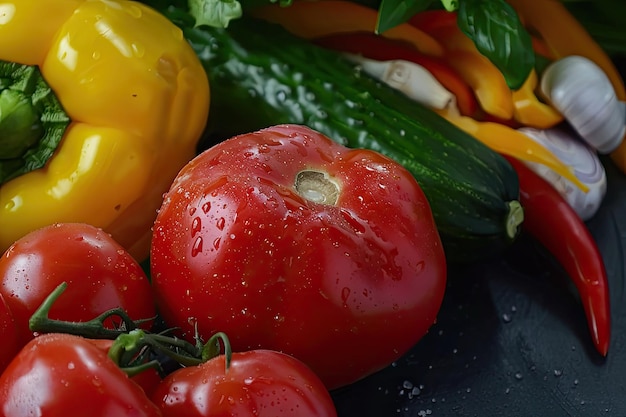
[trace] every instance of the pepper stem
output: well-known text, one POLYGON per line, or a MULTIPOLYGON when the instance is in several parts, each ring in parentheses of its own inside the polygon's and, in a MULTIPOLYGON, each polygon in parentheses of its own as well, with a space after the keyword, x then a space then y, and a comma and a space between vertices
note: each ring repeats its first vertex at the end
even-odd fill
POLYGON ((51 88, 46 82, 37 66, 25 65, 0 60, 0 184, 21 175, 44 166, 59 144, 70 121, 61 104, 51 88))
POLYGON ((19 157, 25 153, 27 149, 34 145, 41 137, 43 130, 39 122, 37 113, 30 100, 20 91, 5 89, 0 94, 0 159, 9 159, 19 157))

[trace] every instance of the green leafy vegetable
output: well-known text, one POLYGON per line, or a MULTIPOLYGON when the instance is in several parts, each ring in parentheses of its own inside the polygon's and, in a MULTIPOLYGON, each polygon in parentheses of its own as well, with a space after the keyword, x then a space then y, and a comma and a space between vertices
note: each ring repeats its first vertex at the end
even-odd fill
POLYGON ((459 7, 459 0, 441 0, 442 3, 444 7, 447 11, 454 11, 458 9, 459 7))
POLYGON ((514 9, 503 0, 462 0, 459 5, 457 22, 460 29, 473 40, 478 50, 490 60, 503 74, 509 87, 514 90, 521 87, 534 67, 535 59, 530 35, 525 29, 514 9))
POLYGON ((191 12, 196 19, 196 26, 205 25, 221 28, 226 28, 231 20, 240 18, 242 15, 242 7, 238 0, 189 0, 189 8, 191 12))
POLYGON ((409 1, 405 0, 382 0, 382 1, 379 7, 378 18, 376 28, 376 33, 381 33, 407 21, 412 16, 417 13, 427 9, 434 0, 413 0, 409 1))

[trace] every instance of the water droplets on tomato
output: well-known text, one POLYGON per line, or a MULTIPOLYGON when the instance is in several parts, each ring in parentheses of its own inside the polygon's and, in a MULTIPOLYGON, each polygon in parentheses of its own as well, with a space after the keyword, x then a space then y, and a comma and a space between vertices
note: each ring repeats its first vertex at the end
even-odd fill
POLYGON ((203 240, 201 236, 198 236, 195 240, 192 246, 191 252, 191 256, 194 257, 201 253, 203 249, 203 240))
POLYGON ((341 298, 344 304, 347 304, 349 298, 351 293, 351 289, 348 287, 343 287, 341 291, 341 298))
POLYGON ((195 216, 192 221, 191 232, 191 236, 194 237, 201 231, 202 227, 202 223, 200 217, 195 216))
POLYGON ((425 266, 425 262, 422 260, 417 263, 415 269, 417 270, 414 272, 418 273, 420 273, 424 270, 425 266))
POLYGON ((216 226, 219 230, 223 230, 225 227, 225 219, 224 217, 220 217, 216 222, 216 226))

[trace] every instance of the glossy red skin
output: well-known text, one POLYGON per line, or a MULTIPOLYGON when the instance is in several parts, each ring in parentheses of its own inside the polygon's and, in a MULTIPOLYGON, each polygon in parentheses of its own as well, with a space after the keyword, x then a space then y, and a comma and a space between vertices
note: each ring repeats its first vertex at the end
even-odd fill
POLYGON ((130 380, 126 374, 101 350, 87 340, 77 336, 51 333, 39 336, 28 343, 14 359, 0 377, 0 414, 4 417, 40 416, 51 417, 83 417, 87 414, 91 417, 129 416, 138 417, 159 417, 161 414, 139 386, 130 380))
POLYGON ((380 154, 365 150, 350 150, 303 126, 279 126, 233 138, 202 153, 182 169, 164 200, 155 223, 151 256, 153 286, 159 311, 170 326, 180 327, 191 342, 194 322, 205 341, 218 330, 227 333, 235 352, 260 348, 283 351, 303 361, 319 375, 329 389, 347 385, 389 365, 416 344, 434 322, 443 297, 446 274, 444 254, 428 202, 412 175, 398 164, 380 154), (308 168, 328 172, 343 186, 336 206, 316 204, 300 197, 292 187, 297 173, 308 168))
POLYGON ((225 416, 254 417, 336 417, 337 413, 329 393, 322 382, 312 371, 301 362, 290 356, 278 352, 265 350, 257 350, 233 354, 228 372, 225 371, 225 357, 221 355, 200 365, 180 369, 167 376, 157 388, 151 398, 161 411, 164 417, 218 417, 225 416))
POLYGON ((0 335, 2 335, 2 339, 0 342, 0 373, 5 369, 8 364, 17 353, 20 347, 18 340, 17 330, 14 321, 12 314, 4 298, 0 294, 0 335))
POLYGON ((49 318, 70 321, 87 321, 112 308, 121 307, 135 320, 155 318, 156 312, 149 281, 140 265, 110 235, 98 228, 83 223, 61 223, 42 228, 27 235, 15 242, 0 258, 0 290, 11 310, 18 330, 21 346, 34 337, 28 326, 28 320, 50 293, 63 281, 69 285, 50 310, 49 318))

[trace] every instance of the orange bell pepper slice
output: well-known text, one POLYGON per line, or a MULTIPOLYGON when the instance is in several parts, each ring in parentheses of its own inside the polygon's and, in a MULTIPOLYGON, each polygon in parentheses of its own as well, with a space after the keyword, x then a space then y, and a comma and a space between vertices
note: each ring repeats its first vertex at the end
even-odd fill
MULTIPOLYGON (((250 11, 252 15, 281 25, 297 36, 307 39, 314 39, 333 34, 352 32, 364 32, 375 33, 378 16, 378 10, 346 0, 318 0, 316 1, 296 1, 288 6, 273 4, 256 8, 250 11)), ((444 52, 442 45, 433 37, 406 22, 379 34, 387 38, 406 42, 422 53, 433 56, 442 56, 444 52)))
POLYGON ((464 80, 473 90, 482 109, 487 113, 504 120, 513 118, 514 112, 512 93, 499 69, 486 57, 480 53, 472 40, 463 33, 457 26, 457 13, 443 10, 429 10, 415 15, 409 22, 429 34, 441 42, 445 51, 445 57, 448 63, 464 80))

